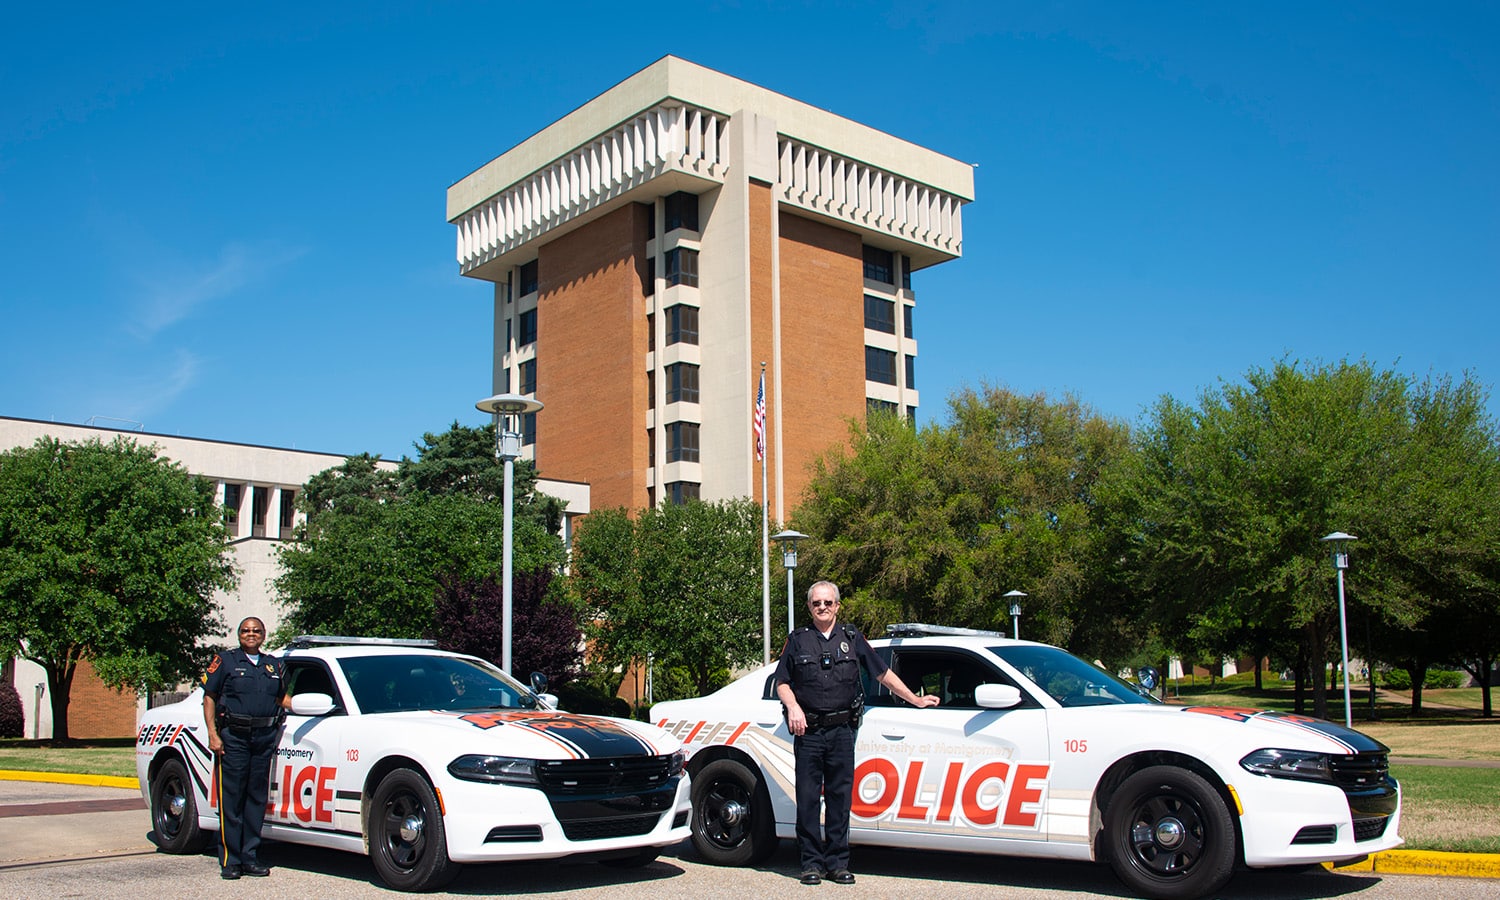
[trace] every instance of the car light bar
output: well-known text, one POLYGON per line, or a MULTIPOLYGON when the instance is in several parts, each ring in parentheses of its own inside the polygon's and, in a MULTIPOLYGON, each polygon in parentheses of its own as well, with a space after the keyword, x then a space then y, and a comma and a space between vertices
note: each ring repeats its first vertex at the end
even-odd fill
POLYGON ((913 623, 887 625, 886 630, 888 637, 914 637, 943 635, 951 636, 1007 637, 1003 633, 995 631, 973 629, 960 627, 913 623))
POLYGON ((350 646, 354 645, 375 646, 392 646, 437 648, 437 641, 428 639, 411 639, 347 636, 313 635, 299 635, 288 644, 288 649, 302 649, 318 646, 350 646))

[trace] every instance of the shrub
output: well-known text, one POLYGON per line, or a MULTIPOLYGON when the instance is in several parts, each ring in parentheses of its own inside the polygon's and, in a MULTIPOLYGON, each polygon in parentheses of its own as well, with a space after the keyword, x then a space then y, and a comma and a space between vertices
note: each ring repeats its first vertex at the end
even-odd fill
MULTIPOLYGON (((1448 688, 1460 687, 1464 680, 1464 673, 1452 670, 1429 669, 1426 673, 1423 682, 1424 689, 1448 688)), ((1380 674, 1380 680, 1385 688, 1397 691, 1409 691, 1412 687, 1409 673, 1403 669, 1392 669, 1380 674)))
POLYGON ((15 738, 24 737, 24 709, 20 696, 13 684, 5 682, 0 684, 0 738, 15 738))

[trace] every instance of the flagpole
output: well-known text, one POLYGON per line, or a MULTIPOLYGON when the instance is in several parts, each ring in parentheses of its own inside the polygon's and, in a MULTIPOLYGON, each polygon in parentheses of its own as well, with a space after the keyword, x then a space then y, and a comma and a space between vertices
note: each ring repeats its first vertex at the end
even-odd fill
POLYGON ((769 663, 771 651, 770 630, 769 536, 768 525, 767 463, 764 448, 765 423, 764 418, 764 392, 766 363, 762 362, 761 367, 757 409, 760 416, 760 431, 757 437, 757 451, 761 464, 762 512, 762 567, 763 607, 763 663, 769 663))

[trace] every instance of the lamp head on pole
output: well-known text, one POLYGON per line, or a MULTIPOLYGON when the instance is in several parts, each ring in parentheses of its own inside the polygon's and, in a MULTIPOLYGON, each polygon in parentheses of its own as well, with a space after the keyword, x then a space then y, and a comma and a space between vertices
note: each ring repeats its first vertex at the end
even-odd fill
POLYGON ((534 398, 513 394, 498 394, 476 402, 476 408, 496 416, 496 458, 502 460, 513 460, 521 456, 521 437, 514 423, 514 417, 539 411, 545 406, 534 398))
POLYGON ((793 530, 787 529, 771 536, 771 540, 781 542, 783 548, 784 564, 785 568, 795 568, 797 564, 796 546, 798 541, 805 539, 809 536, 793 530))
POLYGON ((1003 597, 1011 600, 1009 613, 1013 618, 1021 616, 1021 606, 1019 601, 1027 597, 1027 594, 1018 590, 1012 590, 1003 595, 1003 597))
POLYGON ((1352 542, 1358 540, 1356 536, 1342 532, 1335 532, 1320 539, 1330 544, 1333 551, 1333 563, 1336 570, 1345 570, 1349 569, 1347 545, 1352 542))

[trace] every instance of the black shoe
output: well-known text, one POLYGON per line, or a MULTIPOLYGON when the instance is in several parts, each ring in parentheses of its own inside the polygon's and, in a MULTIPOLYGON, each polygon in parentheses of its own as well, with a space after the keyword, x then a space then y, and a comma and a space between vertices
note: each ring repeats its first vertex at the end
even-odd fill
POLYGON ((267 867, 258 863, 246 863, 241 866, 242 875, 257 877, 264 877, 269 876, 271 870, 267 867))
POLYGON ((242 877, 242 868, 238 865, 225 866, 221 870, 221 878, 227 880, 236 880, 242 877))
POLYGON ((821 884, 823 872, 813 869, 802 871, 800 878, 800 882, 805 885, 816 885, 821 884))
MULTIPOLYGON (((837 884, 846 885, 855 883, 855 878, 851 871, 847 869, 839 869, 832 873, 831 880, 837 884)), ((249 873, 247 868, 247 875, 249 873)))

